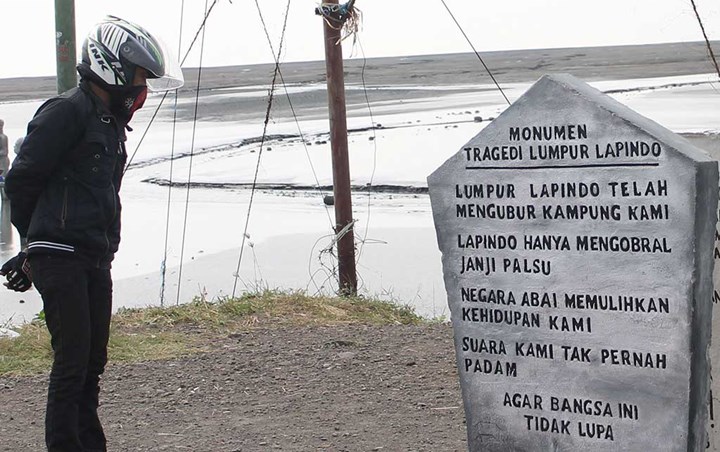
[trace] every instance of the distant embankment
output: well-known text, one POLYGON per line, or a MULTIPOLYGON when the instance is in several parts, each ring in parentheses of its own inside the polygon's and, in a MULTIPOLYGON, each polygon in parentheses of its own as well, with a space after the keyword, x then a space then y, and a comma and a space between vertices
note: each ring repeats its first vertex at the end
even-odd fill
MULTIPOLYGON (((236 183, 226 182, 212 183, 214 182, 192 182, 172 181, 162 178, 149 178, 141 181, 162 186, 170 186, 184 188, 199 188, 230 189, 234 190, 241 189, 252 189, 254 184, 241 182, 236 183)), ((399 185, 378 184, 376 185, 355 185, 351 186, 351 191, 356 192, 388 193, 401 194, 428 194, 428 188, 426 187, 399 185)), ((298 185, 286 183, 258 183, 254 185, 255 190, 268 191, 311 192, 315 191, 326 192, 333 192, 333 185, 327 185, 314 186, 310 185, 298 185)))
MULTIPOLYGON (((548 72, 567 72, 587 81, 675 76, 715 72, 704 42, 577 48, 544 49, 480 52, 500 84, 533 81, 548 72)), ((374 85, 415 85, 436 86, 460 84, 492 83, 473 53, 376 58, 366 60, 364 76, 366 83, 374 85)), ((274 64, 207 68, 203 70, 202 91, 231 87, 269 85, 274 64)), ((48 98, 56 92, 55 77, 31 77, 27 78, 0 79, 0 102, 48 98)), ((284 81, 288 84, 318 83, 325 81, 325 64, 320 61, 283 63, 282 68, 284 81)), ((346 80, 348 84, 361 84, 363 60, 355 57, 345 62, 346 80)), ((190 93, 195 85, 196 70, 185 68, 186 84, 182 92, 190 93)), ((720 55, 720 40, 712 43, 716 53, 720 55)))

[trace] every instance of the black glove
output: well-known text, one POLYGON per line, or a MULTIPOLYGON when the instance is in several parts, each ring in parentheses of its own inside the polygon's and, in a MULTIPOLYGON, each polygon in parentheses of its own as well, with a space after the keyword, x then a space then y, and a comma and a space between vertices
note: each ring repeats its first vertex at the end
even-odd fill
POLYGON ((21 251, 18 255, 7 261, 0 269, 0 275, 5 276, 7 280, 7 282, 3 284, 9 289, 19 292, 24 292, 28 290, 32 287, 32 283, 30 267, 27 258, 27 254, 21 251))

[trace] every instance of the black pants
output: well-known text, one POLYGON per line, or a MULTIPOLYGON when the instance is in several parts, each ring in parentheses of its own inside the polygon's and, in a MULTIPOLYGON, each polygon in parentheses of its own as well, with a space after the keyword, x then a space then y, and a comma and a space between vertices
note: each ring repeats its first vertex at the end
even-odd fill
POLYGON ((106 364, 112 301, 112 284, 110 270, 94 268, 78 258, 46 255, 32 255, 30 261, 34 285, 42 296, 47 326, 50 333, 54 359, 50 376, 45 426, 46 443, 49 452, 85 452, 106 451, 106 439, 97 414, 99 399, 99 380, 106 364))

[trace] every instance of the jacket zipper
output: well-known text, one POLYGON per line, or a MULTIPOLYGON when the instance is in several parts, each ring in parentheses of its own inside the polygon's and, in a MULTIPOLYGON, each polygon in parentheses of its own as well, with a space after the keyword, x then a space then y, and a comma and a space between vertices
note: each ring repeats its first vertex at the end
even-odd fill
MULTIPOLYGON (((108 255, 110 246, 108 234, 108 230, 112 225, 117 215, 117 199, 118 195, 115 188, 114 182, 111 182, 111 185, 113 193, 113 214, 110 221, 107 225, 104 231, 104 235, 106 246, 104 256, 108 255)), ((119 133, 116 128, 116 132, 118 136, 118 154, 122 153, 122 149, 121 145, 123 145, 122 140, 120 140, 119 133)), ((97 266, 99 269, 101 262, 102 258, 98 258, 97 266)), ((103 123, 110 123, 111 119, 109 117, 107 122, 103 119, 103 123)))
MULTIPOLYGON (((110 245, 109 241, 108 232, 109 227, 112 226, 117 215, 117 193, 115 187, 114 182, 111 182, 111 185, 113 193, 113 214, 110 221, 106 227, 104 232, 104 236, 106 244, 106 248, 104 254, 106 257, 109 252, 110 245)), ((121 140, 118 140, 118 144, 121 145, 122 144, 121 140)), ((118 153, 121 153, 121 148, 119 146, 118 153)), ((98 262, 98 268, 100 265, 100 259, 98 262)))
POLYGON ((63 201, 61 215, 61 229, 65 230, 66 226, 66 222, 68 206, 68 194, 67 177, 64 178, 64 179, 66 183, 65 183, 63 195, 63 201))
POLYGON ((109 223, 105 231, 106 241, 108 244, 108 251, 109 249, 109 239, 107 235, 107 232, 110 226, 112 226, 117 215, 117 192, 116 194, 114 183, 110 183, 113 191, 113 214, 109 223))

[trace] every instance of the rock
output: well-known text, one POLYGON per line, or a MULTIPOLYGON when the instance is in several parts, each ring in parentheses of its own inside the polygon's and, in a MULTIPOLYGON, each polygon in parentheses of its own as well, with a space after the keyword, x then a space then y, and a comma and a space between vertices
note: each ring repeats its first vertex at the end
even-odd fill
POLYGON ((8 328, 0 328, 0 337, 16 338, 20 336, 17 332, 8 328))

